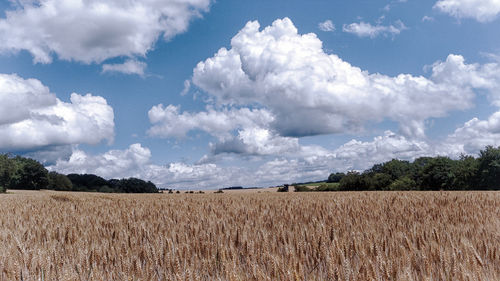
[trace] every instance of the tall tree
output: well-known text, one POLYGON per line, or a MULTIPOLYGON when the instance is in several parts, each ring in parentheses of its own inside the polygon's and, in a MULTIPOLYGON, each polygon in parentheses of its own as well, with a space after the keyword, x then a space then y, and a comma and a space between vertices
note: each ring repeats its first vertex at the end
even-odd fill
POLYGON ((48 189, 63 191, 71 191, 73 186, 72 183, 66 175, 60 174, 54 171, 53 171, 48 174, 49 182, 48 189))
POLYGON ((481 188, 490 189, 500 189, 500 147, 496 148, 488 145, 485 149, 480 151, 480 156, 478 159, 478 175, 480 179, 479 184, 481 188))
POLYGON ((48 177, 48 172, 43 165, 35 160, 18 156, 11 159, 14 163, 15 171, 13 175, 10 180, 8 188, 13 189, 29 189, 36 190, 43 189, 47 188, 49 182, 48 177))
POLYGON ((479 163, 478 159, 477 159, 472 156, 461 155, 459 160, 456 162, 455 171, 455 175, 456 179, 455 186, 458 189, 465 190, 470 189, 474 189, 478 187, 478 173, 479 163))
POLYGON ((5 191, 8 186, 10 182, 11 178, 15 171, 15 168, 12 161, 7 154, 0 154, 0 192, 5 192, 5 191))
POLYGON ((447 190, 455 189, 455 183, 456 179, 455 174, 455 161, 447 157, 440 157, 440 156, 431 159, 423 168, 420 173, 421 183, 421 188, 425 190, 438 190, 442 189, 447 190))

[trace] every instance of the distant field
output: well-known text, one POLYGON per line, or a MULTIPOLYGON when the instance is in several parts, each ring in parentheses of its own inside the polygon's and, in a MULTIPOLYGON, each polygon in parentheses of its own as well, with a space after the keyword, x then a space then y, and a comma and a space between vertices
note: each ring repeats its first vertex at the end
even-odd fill
POLYGON ((500 192, 367 192, 297 193, 259 192, 211 194, 152 194, 146 195, 48 192, 18 192, 0 195, 0 280, 462 280, 500 280, 500 192))

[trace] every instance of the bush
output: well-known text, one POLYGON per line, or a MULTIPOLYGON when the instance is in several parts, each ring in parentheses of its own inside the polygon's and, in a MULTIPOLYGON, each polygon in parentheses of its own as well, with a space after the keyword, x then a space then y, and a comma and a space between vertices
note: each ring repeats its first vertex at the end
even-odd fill
POLYGON ((394 181, 389 187, 390 190, 413 190, 417 189, 416 182, 412 179, 406 176, 404 176, 394 181))
POLYGON ((6 192, 6 188, 4 186, 0 186, 0 193, 5 193, 6 192))
POLYGON ((337 185, 327 184, 322 184, 314 189, 314 191, 325 192, 336 191, 340 191, 340 187, 337 183, 337 185))
POLYGON ((294 191, 297 192, 309 192, 313 191, 313 190, 306 186, 296 185, 294 191))

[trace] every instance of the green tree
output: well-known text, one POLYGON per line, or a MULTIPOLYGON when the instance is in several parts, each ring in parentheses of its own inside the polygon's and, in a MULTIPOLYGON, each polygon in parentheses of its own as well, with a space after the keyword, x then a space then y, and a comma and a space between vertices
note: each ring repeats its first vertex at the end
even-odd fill
POLYGON ((391 176, 392 180, 395 180, 401 178, 401 177, 409 175, 411 171, 411 165, 409 161, 400 160, 396 159, 392 159, 391 161, 386 162, 382 164, 381 171, 382 173, 387 174, 391 176))
POLYGON ((327 180, 328 183, 336 183, 340 182, 340 180, 346 175, 343 173, 337 173, 339 172, 330 174, 327 180))
POLYGON ((354 171, 350 171, 342 178, 339 184, 339 186, 340 190, 351 191, 363 190, 367 189, 367 185, 365 180, 365 176, 362 175, 358 172, 354 171))
POLYGON ((52 171, 53 172, 49 172, 48 176, 49 182, 48 189, 56 190, 61 191, 71 191, 73 186, 72 183, 66 175, 60 174, 56 172, 52 171))
POLYGON ((500 189, 500 147, 496 148, 488 145, 485 149, 480 151, 480 155, 478 159, 478 168, 479 184, 481 188, 486 189, 500 189))
POLYGON ((461 155, 459 160, 456 162, 455 171, 455 175, 456 179, 455 186, 458 189, 466 190, 473 189, 478 187, 478 176, 479 162, 475 157, 469 156, 461 155))
POLYGON ((77 191, 97 191, 102 187, 109 185, 108 181, 103 178, 96 175, 90 174, 68 174, 67 176, 70 180, 71 181, 73 186, 72 190, 77 191))
POLYGON ((47 187, 49 183, 48 176, 48 172, 42 164, 35 160, 18 156, 11 159, 14 163, 15 171, 13 175, 10 180, 8 188, 13 189, 25 189, 36 190, 48 188, 47 187))
POLYGON ((12 177, 15 172, 15 167, 13 162, 9 157, 7 154, 0 154, 0 192, 5 192, 10 183, 10 181, 12 177))
POLYGON ((377 190, 387 190, 393 181, 393 180, 390 174, 382 173, 375 173, 375 174, 371 176, 370 183, 370 189, 377 190))
POLYGON ((438 190, 442 189, 447 190, 455 189, 456 176, 455 175, 456 171, 455 167, 456 165, 455 161, 447 157, 438 156, 429 160, 420 172, 421 188, 425 190, 438 190))
POLYGON ((157 188, 153 183, 149 181, 145 181, 137 178, 129 178, 127 179, 115 180, 111 180, 108 182, 113 189, 119 190, 119 192, 130 193, 157 193, 159 192, 157 188))

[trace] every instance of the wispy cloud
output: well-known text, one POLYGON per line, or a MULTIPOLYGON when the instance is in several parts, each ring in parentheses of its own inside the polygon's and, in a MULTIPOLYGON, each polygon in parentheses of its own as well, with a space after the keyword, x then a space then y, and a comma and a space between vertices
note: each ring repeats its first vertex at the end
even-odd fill
POLYGON ((135 74, 140 76, 144 76, 147 65, 145 62, 143 62, 135 60, 128 60, 121 64, 104 64, 102 67, 102 73, 111 73, 116 72, 126 74, 135 74))
POLYGON ((323 31, 328 32, 332 32, 336 30, 335 26, 331 20, 327 20, 318 24, 318 28, 323 31))
POLYGON ((434 21, 434 18, 429 16, 425 16, 422 18, 422 22, 430 22, 434 21))
POLYGON ((402 31, 408 29, 401 20, 397 20, 394 25, 389 25, 387 26, 378 24, 374 25, 362 21, 358 23, 344 24, 343 27, 343 31, 349 33, 355 34, 359 37, 366 37, 375 38, 381 35, 385 36, 390 35, 394 36, 400 34, 402 31))

